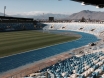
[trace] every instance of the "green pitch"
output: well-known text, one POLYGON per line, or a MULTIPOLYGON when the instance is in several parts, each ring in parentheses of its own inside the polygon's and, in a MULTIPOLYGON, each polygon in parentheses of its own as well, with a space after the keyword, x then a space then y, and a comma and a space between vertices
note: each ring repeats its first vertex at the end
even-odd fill
POLYGON ((68 41, 74 40, 80 37, 68 36, 61 35, 55 34, 45 33, 37 31, 16 31, 14 32, 0 32, 0 57, 1 57, 14 54, 19 53, 30 50, 35 49, 41 48, 44 47, 51 45, 52 45, 68 41))

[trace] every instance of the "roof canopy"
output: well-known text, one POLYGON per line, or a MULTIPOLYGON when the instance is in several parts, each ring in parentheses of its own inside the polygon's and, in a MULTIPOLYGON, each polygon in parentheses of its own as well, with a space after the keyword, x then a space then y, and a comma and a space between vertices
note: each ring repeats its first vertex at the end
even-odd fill
POLYGON ((14 17, 4 16, 0 16, 0 19, 5 20, 20 20, 29 21, 33 21, 33 18, 26 18, 14 17))
POLYGON ((91 5, 98 6, 100 8, 104 8, 104 0, 72 0, 70 1, 75 1, 80 2, 86 5, 91 5))

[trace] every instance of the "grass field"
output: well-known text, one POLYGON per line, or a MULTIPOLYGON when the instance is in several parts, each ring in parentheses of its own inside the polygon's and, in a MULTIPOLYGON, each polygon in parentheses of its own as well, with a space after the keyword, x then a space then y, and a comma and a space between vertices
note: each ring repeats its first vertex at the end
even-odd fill
POLYGON ((14 54, 19 53, 30 50, 35 49, 41 48, 44 47, 51 45, 52 45, 64 42, 73 40, 79 38, 77 37, 67 36, 55 34, 45 33, 37 31, 17 31, 15 32, 1 32, 0 35, 0 57, 1 57, 14 54))

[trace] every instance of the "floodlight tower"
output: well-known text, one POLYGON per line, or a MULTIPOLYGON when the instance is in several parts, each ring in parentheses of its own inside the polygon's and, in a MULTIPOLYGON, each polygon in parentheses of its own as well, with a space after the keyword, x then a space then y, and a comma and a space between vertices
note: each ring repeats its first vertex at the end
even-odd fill
POLYGON ((43 14, 43 22, 44 20, 44 12, 43 14))
POLYGON ((6 6, 4 6, 4 15, 5 17, 5 12, 6 6))

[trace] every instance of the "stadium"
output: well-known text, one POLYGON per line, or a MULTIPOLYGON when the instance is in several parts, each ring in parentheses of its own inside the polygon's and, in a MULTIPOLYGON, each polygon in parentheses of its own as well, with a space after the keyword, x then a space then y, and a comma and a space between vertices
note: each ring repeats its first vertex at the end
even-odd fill
MULTIPOLYGON (((104 78, 104 27, 104 22, 78 22, 58 21, 54 21, 54 17, 49 17, 49 21, 39 21, 35 20, 32 18, 14 17, 10 16, 0 16, 0 78, 104 78)), ((93 3, 91 3, 91 5, 96 5, 93 3)), ((100 7, 102 8, 103 6, 102 4, 100 7)), ((99 6, 99 4, 95 4, 97 5, 99 6)), ((77 0, 79 3, 80 1, 77 0)))

